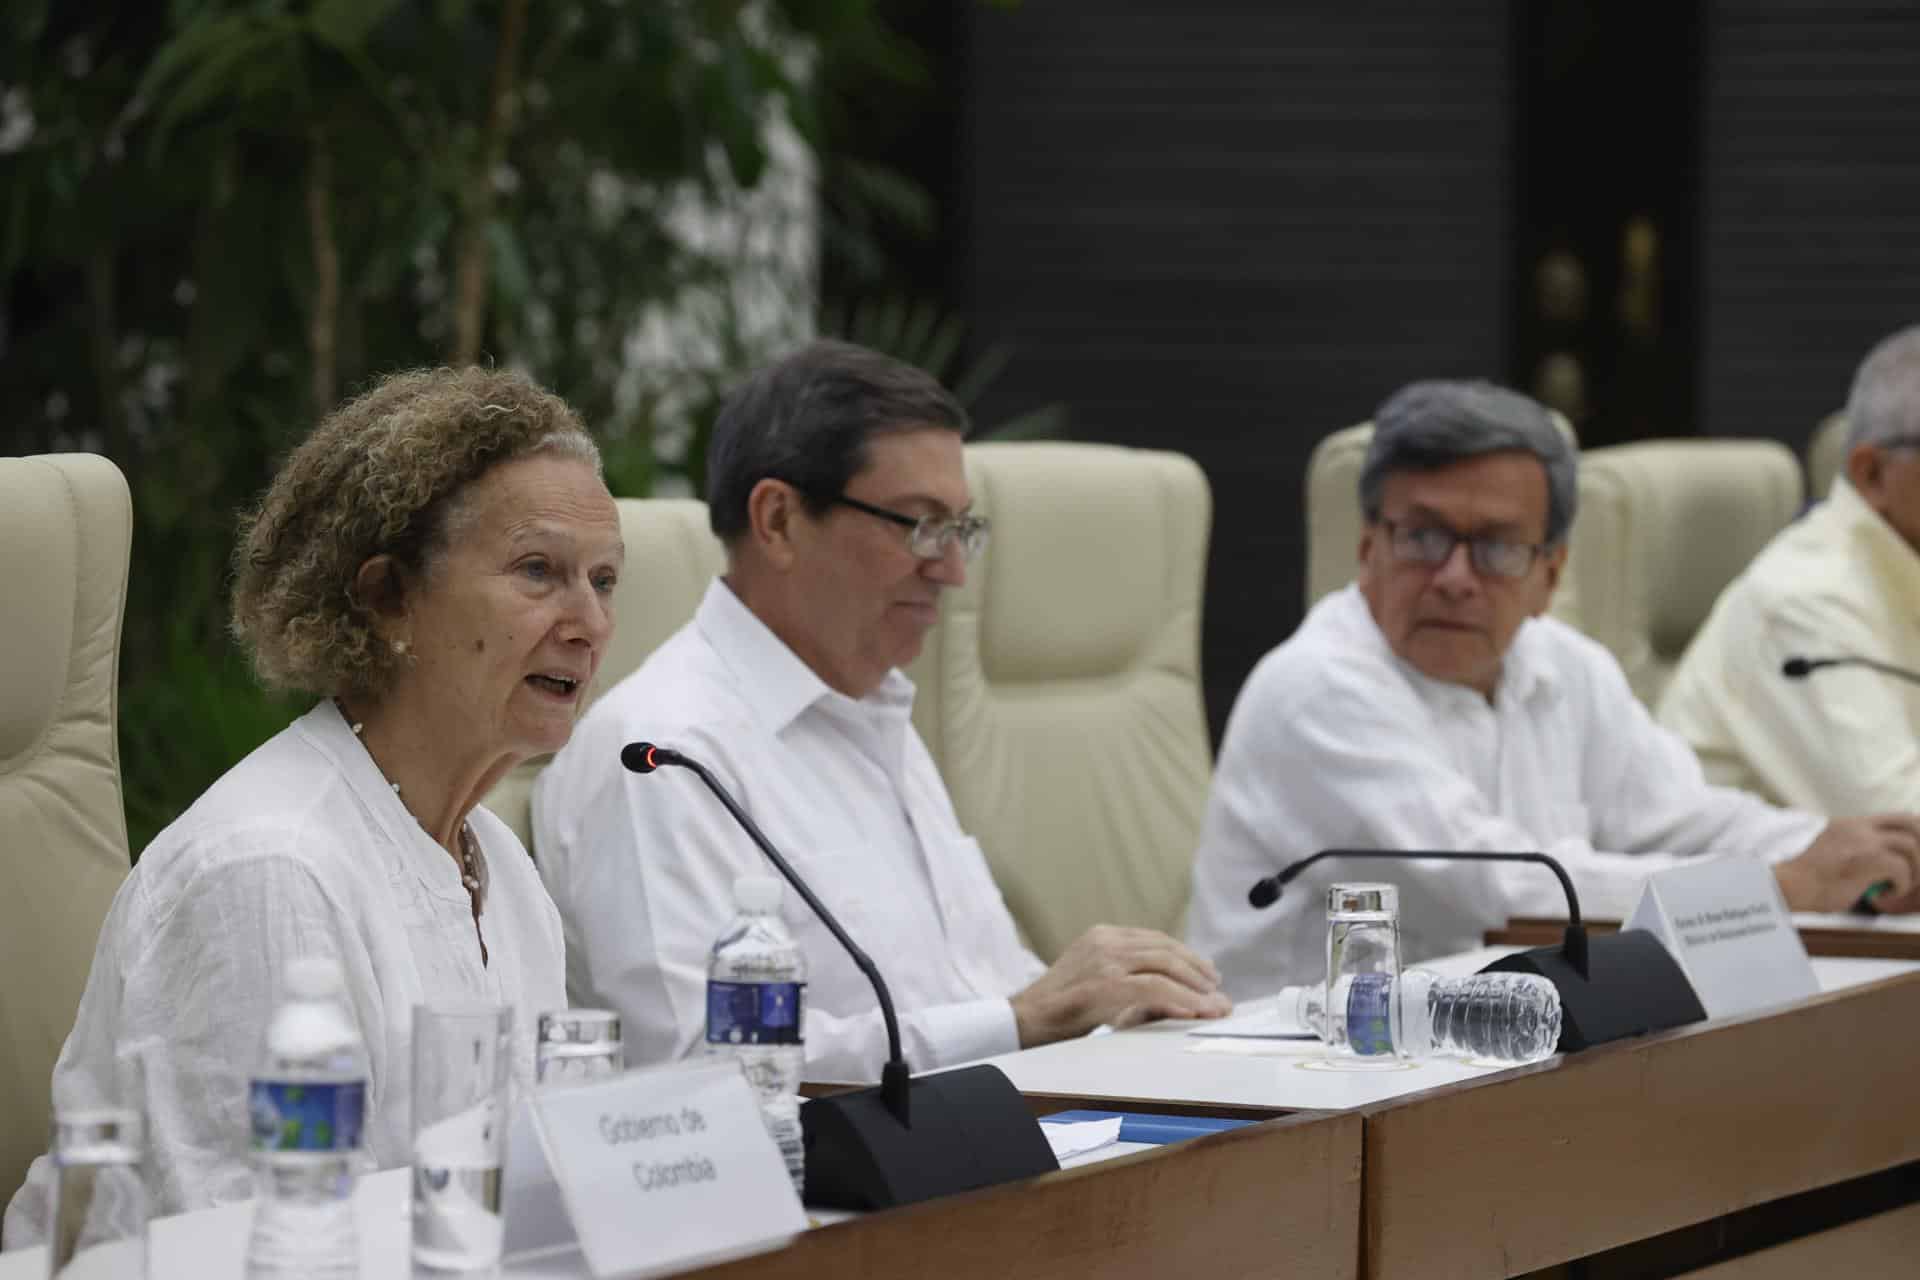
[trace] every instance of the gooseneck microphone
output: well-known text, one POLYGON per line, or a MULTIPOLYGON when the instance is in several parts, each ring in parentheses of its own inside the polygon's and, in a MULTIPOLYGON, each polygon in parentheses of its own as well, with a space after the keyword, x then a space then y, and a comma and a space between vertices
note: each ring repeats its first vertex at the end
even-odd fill
POLYGON ((1530 862, 1547 866, 1558 878, 1567 901, 1568 921, 1561 945, 1518 952, 1495 961, 1481 970, 1531 973, 1551 980, 1559 992, 1563 1011, 1559 1051, 1569 1052, 1617 1039, 1704 1020, 1707 1014, 1677 962, 1655 935, 1638 929, 1591 937, 1584 926, 1573 882, 1561 862, 1542 852, 1327 849, 1292 863, 1275 875, 1256 881, 1247 894, 1251 907, 1262 910, 1278 900, 1285 886, 1312 865, 1327 859, 1434 860, 1469 862, 1530 862))
POLYGON ((1782 664, 1781 673, 1788 678, 1803 679, 1818 670, 1836 667, 1858 666, 1913 683, 1920 683, 1920 672, 1881 661, 1854 655, 1839 655, 1812 659, 1802 656, 1789 657, 1782 664))
POLYGON ((621 751, 622 765, 636 774, 649 774, 661 766, 677 766, 691 771, 703 782, 846 951, 874 989, 885 1023, 889 1056, 882 1069, 881 1096, 887 1108, 903 1126, 911 1127, 909 1073, 902 1050, 895 1006, 883 978, 871 958, 850 937, 838 920, 706 766, 679 752, 647 742, 628 743, 621 751))
POLYGON ((680 752, 648 742, 632 742, 621 749, 621 764, 641 776, 665 766, 684 768, 697 776, 839 943, 873 987, 886 1028, 889 1049, 878 1089, 853 1090, 810 1099, 802 1107, 806 1202, 835 1208, 878 1209, 1056 1170, 1059 1165, 1024 1099, 999 1069, 982 1065, 913 1078, 903 1055, 895 1006, 878 967, 707 766, 680 752))
POLYGON ((1425 851, 1401 851, 1354 849, 1328 849, 1292 863, 1273 876, 1257 881, 1248 892, 1249 903, 1256 909, 1264 909, 1279 899, 1285 886, 1309 867, 1325 859, 1364 859, 1532 862, 1547 866, 1559 879, 1567 902, 1568 921, 1563 940, 1563 950, 1568 962, 1583 980, 1588 977, 1589 963, 1588 935, 1583 923, 1576 891, 1565 869, 1556 859, 1539 852, 1425 851))

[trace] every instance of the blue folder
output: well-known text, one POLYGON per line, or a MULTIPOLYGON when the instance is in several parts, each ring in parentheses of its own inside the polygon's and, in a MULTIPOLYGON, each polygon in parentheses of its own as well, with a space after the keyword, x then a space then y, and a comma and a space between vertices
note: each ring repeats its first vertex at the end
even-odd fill
POLYGON ((1121 1142, 1160 1145, 1244 1127, 1255 1121, 1214 1117, 1136 1113, 1083 1109, 1054 1112, 1041 1118, 1041 1123, 1054 1122, 1068 1123, 1103 1120, 1118 1116, 1122 1121, 1118 1137, 1121 1142))

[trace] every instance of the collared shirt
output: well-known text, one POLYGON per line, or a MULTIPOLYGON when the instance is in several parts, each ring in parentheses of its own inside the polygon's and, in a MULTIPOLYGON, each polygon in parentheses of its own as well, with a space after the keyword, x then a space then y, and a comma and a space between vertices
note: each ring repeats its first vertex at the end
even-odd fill
POLYGON ((1685 856, 1727 851, 1778 860, 1801 853, 1824 826, 1820 817, 1772 808, 1751 795, 1708 785, 1686 744, 1657 726, 1634 698, 1617 664, 1602 647, 1555 620, 1538 618, 1523 623, 1508 650, 1492 703, 1468 687, 1428 678, 1394 655, 1356 586, 1316 605, 1294 636, 1261 659, 1238 698, 1223 742, 1197 860, 1188 940, 1220 967, 1228 994, 1244 999, 1289 983, 1319 980, 1325 969, 1324 890, 1336 881, 1389 881, 1399 886, 1403 962, 1478 946, 1482 933, 1516 915, 1565 915, 1564 897, 1552 873, 1537 864, 1327 861, 1304 873, 1265 911, 1249 907, 1251 883, 1323 848, 1544 851, 1566 863, 1588 917, 1622 917, 1630 911, 1644 875, 1685 856))
MULTIPOLYGON (((262 1061, 265 1031, 293 959, 314 954, 336 960, 344 974, 346 1007, 366 1045, 369 1075, 362 1151, 370 1167, 396 1167, 410 1162, 411 1025, 418 1003, 485 1001, 513 1007, 520 1074, 532 1075, 532 1029, 538 1012, 564 1007, 564 963, 559 919, 517 837, 484 807, 468 817, 482 856, 487 964, 482 965, 470 898, 453 857, 421 829, 330 701, 325 701, 246 757, 149 845, 107 914, 75 1023, 55 1066, 52 1088, 55 1109, 118 1104, 137 1079, 147 1126, 148 1170, 157 1215, 250 1197, 248 1081, 262 1061)), ((43 1239, 53 1170, 41 1156, 6 1213, 8 1248, 43 1239)))
MULTIPOLYGON (((647 740, 685 752, 709 767, 879 967, 900 1014, 904 1052, 916 1070, 1012 1050, 1018 1038, 1008 998, 1044 971, 1022 944, 978 846, 961 830, 943 783, 909 719, 914 688, 897 670, 871 695, 855 700, 832 690, 720 581, 715 581, 691 621, 592 708, 536 785, 533 800, 536 858, 566 923, 570 987, 576 1002, 609 1006, 622 1013, 630 1061, 681 1057, 704 1044, 707 966, 711 948, 734 914, 733 880, 772 872, 760 853, 694 774, 674 767, 640 778, 620 767, 619 752, 628 741, 647 740)), ((790 889, 781 909, 809 964, 804 1028, 809 1079, 874 1080, 885 1057, 885 1033, 871 985, 790 889)))
POLYGON ((1692 744, 1711 779, 1834 816, 1920 811, 1920 688, 1866 668, 1836 668, 1789 680, 1781 672, 1788 657, 1859 656, 1910 667, 1920 664, 1920 556, 1842 477, 1836 480, 1829 499, 1776 537, 1725 591, 1690 646, 1657 708, 1660 720, 1692 744))

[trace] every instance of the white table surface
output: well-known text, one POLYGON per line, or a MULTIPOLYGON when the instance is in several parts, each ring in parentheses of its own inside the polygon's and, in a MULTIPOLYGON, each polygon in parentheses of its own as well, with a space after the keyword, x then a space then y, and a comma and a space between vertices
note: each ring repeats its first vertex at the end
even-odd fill
MULTIPOLYGON (((246 1243, 252 1216, 251 1201, 156 1219, 149 1226, 149 1280, 185 1280, 188 1276, 208 1280, 244 1280, 246 1243)), ((361 1179, 355 1195, 361 1259, 360 1280, 410 1280, 409 1169, 391 1169, 361 1179)), ((499 1274, 517 1280, 580 1280, 591 1276, 576 1251, 546 1262, 508 1265, 499 1274)), ((0 1254, 0 1280, 45 1280, 47 1262, 44 1245, 0 1254)))
MULTIPOLYGON (((1336 1057, 1315 1040, 1230 1041, 1186 1034, 1193 1023, 1161 1023, 1120 1033, 1089 1037, 990 1058, 1022 1092, 1091 1096, 1156 1102, 1208 1102, 1280 1110, 1336 1110, 1368 1105, 1504 1070, 1503 1064, 1440 1059, 1355 1070, 1332 1070, 1328 1067, 1359 1065, 1357 1059, 1336 1057)), ((1815 958, 1812 965, 1823 990, 1834 990, 1920 969, 1920 962, 1881 959, 1815 958)), ((1471 973, 1519 946, 1486 947, 1422 965, 1450 975, 1471 973)))
MULTIPOLYGON (((1319 1071, 1306 1065, 1325 1056, 1318 1043, 1299 1041, 1258 1042, 1261 1053, 1195 1051, 1195 1044, 1224 1042, 1185 1034, 1190 1023, 1167 1023, 990 1058, 1024 1091, 1172 1101, 1199 1100, 1276 1109, 1331 1109, 1358 1106, 1490 1073, 1502 1068, 1441 1059, 1383 1071, 1319 1071)), ((245 1280, 244 1253, 253 1208, 248 1202, 153 1220, 149 1227, 150 1280, 245 1280)), ((408 1169, 393 1169, 363 1178, 356 1192, 362 1280, 409 1278, 408 1169)), ((1920 969, 1920 961, 1816 957, 1812 964, 1823 991, 1837 990, 1920 969)), ((508 1263, 499 1273, 503 1280, 586 1280, 591 1276, 577 1251, 537 1261, 508 1263)), ((46 1258, 44 1246, 0 1253, 0 1280, 45 1280, 46 1258)), ((1426 963, 1445 974, 1465 974, 1519 947, 1493 947, 1426 963)), ((1140 1150, 1138 1145, 1121 1143, 1067 1163, 1070 1167, 1140 1150)))

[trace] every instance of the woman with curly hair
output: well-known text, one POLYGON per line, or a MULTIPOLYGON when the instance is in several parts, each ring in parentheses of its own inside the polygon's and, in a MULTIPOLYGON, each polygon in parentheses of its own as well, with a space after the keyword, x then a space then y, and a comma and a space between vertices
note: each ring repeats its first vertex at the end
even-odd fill
MULTIPOLYGON (((591 439, 566 403, 515 374, 469 367, 394 374, 328 416, 285 462, 257 510, 245 517, 235 558, 232 627, 266 684, 317 696, 316 706, 229 771, 146 849, 106 919, 75 1024, 54 1070, 56 1107, 100 1105, 137 1080, 148 1125, 149 1169, 157 1213, 249 1196, 247 1083, 290 961, 315 954, 336 961, 369 1057, 363 1150, 376 1168, 407 1164, 411 1015, 420 1002, 483 1001, 513 1006, 528 1075, 536 1013, 565 1006, 562 925, 524 849, 479 800, 515 763, 564 744, 612 631, 612 593, 624 556, 619 524, 591 439)), ((10 1248, 43 1236, 52 1171, 43 1157, 9 1207, 5 1232, 10 1248)))

